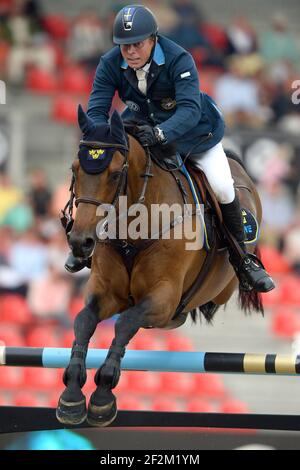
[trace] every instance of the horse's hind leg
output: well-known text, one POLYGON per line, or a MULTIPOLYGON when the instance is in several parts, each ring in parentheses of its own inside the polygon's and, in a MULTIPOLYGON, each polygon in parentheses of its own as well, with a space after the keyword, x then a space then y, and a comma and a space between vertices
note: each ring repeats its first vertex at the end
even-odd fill
POLYGON ((91 296, 85 307, 80 312, 75 319, 74 326, 75 340, 72 348, 70 362, 64 373, 63 380, 66 387, 60 398, 56 412, 57 419, 64 424, 76 425, 82 423, 86 418, 86 400, 81 390, 86 381, 86 366, 85 362, 89 341, 95 331, 96 327, 100 320, 98 316, 99 310, 98 302, 96 296, 91 296))

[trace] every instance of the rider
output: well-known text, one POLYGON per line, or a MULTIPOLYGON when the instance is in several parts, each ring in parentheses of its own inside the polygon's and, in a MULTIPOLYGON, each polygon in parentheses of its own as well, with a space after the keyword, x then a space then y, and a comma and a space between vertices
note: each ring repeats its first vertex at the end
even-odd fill
MULTIPOLYGON (((87 111, 88 116, 98 124, 108 122, 112 100, 116 91, 127 106, 121 117, 125 120, 133 120, 141 122, 137 136, 144 146, 151 146, 157 144, 176 143, 177 150, 182 155, 188 154, 194 165, 204 172, 219 202, 225 226, 238 242, 241 249, 239 253, 229 247, 230 260, 241 282, 246 282, 257 291, 266 292, 274 288, 274 283, 255 256, 247 253, 244 242, 244 232, 239 201, 236 195, 230 168, 221 141, 223 137, 225 125, 222 115, 213 100, 199 89, 198 72, 192 57, 187 51, 172 41, 158 34, 157 20, 148 8, 138 5, 124 7, 117 15, 113 27, 113 41, 117 45, 102 57, 97 69, 87 111)), ((86 266, 86 260, 75 259, 71 254, 66 263, 66 268, 73 273, 86 266)))

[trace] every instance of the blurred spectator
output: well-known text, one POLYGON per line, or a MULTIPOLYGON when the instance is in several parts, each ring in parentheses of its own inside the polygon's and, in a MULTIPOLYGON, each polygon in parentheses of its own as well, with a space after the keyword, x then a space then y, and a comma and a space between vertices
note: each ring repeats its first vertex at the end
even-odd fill
POLYGON ((295 272, 300 276, 300 224, 299 213, 298 217, 292 227, 285 234, 283 238, 283 253, 285 257, 295 272))
POLYGON ((279 12, 274 14, 272 18, 271 29, 262 34, 260 42, 260 51, 264 59, 268 63, 272 63, 278 61, 288 61, 297 64, 299 60, 299 52, 296 39, 292 33, 288 29, 288 21, 284 14, 279 12))
POLYGON ((25 198, 22 200, 9 210, 7 212, 2 222, 4 226, 5 225, 13 228, 15 232, 24 232, 32 227, 34 222, 34 217, 32 209, 27 200, 25 198))
POLYGON ((38 235, 35 230, 32 228, 20 236, 16 242, 11 246, 10 265, 23 279, 25 283, 39 278, 46 273, 48 259, 47 254, 47 250, 44 244, 42 244, 38 235))
POLYGON ((248 73, 247 66, 244 70, 243 65, 248 63, 242 60, 240 56, 232 56, 228 62, 228 72, 217 80, 215 86, 215 97, 220 109, 224 112, 226 121, 229 126, 233 126, 238 125, 254 127, 261 126, 262 120, 259 91, 259 85, 255 79, 248 73))
POLYGON ((29 283, 28 302, 29 306, 34 315, 44 320, 55 319, 59 321, 66 327, 70 326, 69 324, 67 312, 71 297, 72 289, 71 280, 67 273, 65 275, 60 272, 51 264, 49 264, 47 272, 33 280, 29 283))
POLYGON ((159 0, 142 0, 140 3, 151 10, 154 14, 160 27, 160 33, 164 35, 168 35, 178 24, 180 19, 178 15, 174 9, 169 5, 159 0))
POLYGON ((41 29, 40 24, 33 15, 26 15, 25 5, 21 2, 14 2, 11 13, 5 22, 5 27, 0 30, 5 35, 4 39, 8 41, 11 46, 7 66, 8 80, 15 85, 22 85, 24 78, 26 65, 35 65, 46 70, 50 71, 54 70, 55 62, 55 55, 47 40, 47 37, 41 29))
POLYGON ((292 222, 294 217, 295 209, 295 203, 288 188, 282 183, 278 181, 274 181, 273 184, 265 185, 259 185, 258 188, 261 199, 263 210, 263 225, 264 223, 262 234, 268 244, 272 240, 277 240, 277 244, 280 238, 292 222))
POLYGON ((179 18, 180 23, 188 25, 195 25, 199 28, 203 22, 203 14, 198 5, 197 6, 190 0, 175 0, 173 3, 173 7, 177 14, 179 18))
MULTIPOLYGON (((70 197, 69 186, 70 188, 70 181, 72 180, 67 177, 66 181, 63 183, 57 186, 54 192, 52 200, 51 209, 52 216, 58 218, 60 214, 60 212, 65 206, 70 197)), ((73 214, 75 214, 76 210, 75 206, 73 214)))
POLYGON ((51 201, 52 193, 48 185, 44 171, 40 169, 36 169, 36 170, 32 172, 30 179, 30 188, 28 196, 33 209, 34 213, 36 217, 44 217, 49 214, 50 205, 51 201))
POLYGON ((247 18, 240 14, 234 17, 231 25, 227 28, 227 33, 229 41, 229 52, 232 54, 237 54, 246 55, 255 52, 257 48, 257 44, 256 33, 254 29, 247 18))
POLYGON ((76 18, 73 23, 69 40, 69 54, 71 59, 92 69, 96 67, 99 61, 101 55, 112 47, 112 43, 110 37, 112 31, 108 31, 104 23, 100 19, 94 11, 88 11, 83 13, 76 18))
POLYGON ((9 176, 5 173, 0 173, 0 225, 2 224, 5 217, 9 210, 15 206, 21 201, 23 196, 22 191, 11 183, 9 176))
POLYGON ((54 232, 49 240, 48 249, 48 261, 51 266, 55 269, 57 273, 66 274, 67 273, 64 267, 64 262, 67 257, 70 250, 68 246, 66 236, 60 224, 59 224, 55 233, 54 232))

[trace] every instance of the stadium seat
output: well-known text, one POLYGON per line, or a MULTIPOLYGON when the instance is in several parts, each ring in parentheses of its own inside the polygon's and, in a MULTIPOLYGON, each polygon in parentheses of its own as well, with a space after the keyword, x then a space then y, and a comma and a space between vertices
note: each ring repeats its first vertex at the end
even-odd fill
POLYGON ((275 335, 282 338, 287 339, 293 338, 294 335, 300 331, 300 317, 299 313, 295 310, 288 307, 283 306, 273 311, 271 318, 271 332, 275 335))
POLYGON ((128 397, 120 397, 118 400, 118 408, 124 410, 133 410, 135 411, 140 410, 144 410, 145 408, 144 402, 140 398, 134 397, 130 397, 126 396, 128 397))
POLYGON ((300 303, 300 278, 294 275, 289 275, 284 277, 281 281, 280 289, 281 293, 281 302, 287 305, 292 306, 299 307, 300 303))
POLYGON ((221 376, 214 374, 193 374, 192 379, 193 377, 193 395, 215 399, 222 399, 226 394, 226 392, 221 376))
POLYGON ((37 369, 37 368, 28 367, 24 369, 23 382, 23 389, 31 390, 44 391, 48 391, 54 389, 62 383, 60 380, 61 379, 60 375, 56 369, 45 368, 41 368, 37 369))
POLYGON ((183 351, 188 352, 195 351, 195 349, 192 340, 187 337, 183 335, 175 334, 166 339, 166 349, 169 351, 178 351, 182 352, 183 351))
POLYGON ((70 30, 70 26, 69 23, 66 18, 65 19, 62 15, 54 14, 50 14, 43 17, 43 25, 45 29, 54 39, 63 40, 67 39, 69 35, 70 30))
POLYGON ((291 271, 289 264, 277 249, 271 246, 267 245, 261 245, 260 248, 261 259, 264 264, 267 271, 272 275, 286 274, 291 271))
POLYGON ((35 327, 31 329, 27 336, 26 340, 27 346, 32 347, 60 347, 61 345, 58 336, 56 332, 56 328, 52 328, 48 326, 47 328, 41 327, 35 327))
POLYGON ((153 331, 139 331, 136 335, 130 342, 128 346, 128 349, 139 350, 160 350, 163 348, 163 344, 158 340, 153 331))
POLYGON ((0 320, 1 322, 14 325, 25 326, 29 325, 32 321, 32 315, 30 311, 29 307, 25 299, 18 295, 5 295, 0 298, 0 320))
POLYGON ((156 398, 150 403, 150 407, 152 411, 172 411, 177 412, 182 410, 182 408, 177 401, 177 400, 171 398, 159 397, 160 398, 156 398))
POLYGON ((76 319, 75 318, 82 309, 83 309, 84 305, 84 299, 82 296, 78 296, 73 298, 72 299, 69 306, 69 315, 72 320, 76 319))
POLYGON ((248 413, 249 411, 248 406, 242 401, 235 399, 228 399, 220 403, 219 409, 218 411, 222 413, 248 413))
POLYGON ((207 400, 197 398, 189 400, 186 404, 186 411, 191 412, 213 412, 214 408, 212 404, 207 400))
POLYGON ((61 77, 59 81, 59 88, 61 92, 70 93, 76 93, 81 94, 90 93, 91 89, 88 75, 85 71, 85 69, 79 66, 66 66, 63 70, 61 77))
POLYGON ((23 379, 23 370, 22 368, 14 367, 8 367, 4 366, 6 367, 1 369, 0 380, 0 388, 2 391, 5 390, 18 390, 20 387, 22 383, 23 379))
POLYGON ((163 372, 159 374, 160 383, 159 381, 159 389, 158 393, 161 395, 174 395, 187 396, 193 393, 193 382, 192 375, 187 373, 175 372, 163 372))
POLYGON ((136 393, 147 395, 155 394, 158 390, 160 385, 160 379, 158 374, 154 372, 140 371, 127 371, 127 386, 130 391, 136 393))
POLYGON ((261 293, 262 298, 263 306, 267 308, 269 307, 271 308, 275 306, 278 306, 281 302, 282 297, 281 282, 278 278, 275 282, 276 284, 276 288, 269 292, 265 293, 261 293))
POLYGON ((78 100, 70 96, 58 96, 53 100, 52 107, 52 118, 56 121, 61 122, 72 125, 77 124, 77 116, 78 100))
POLYGON ((220 25, 216 24, 206 23, 201 26, 201 33, 215 49, 221 52, 225 51, 228 45, 228 40, 226 32, 220 25))
POLYGON ((12 405, 22 407, 22 406, 27 407, 36 407, 41 406, 41 401, 35 394, 31 392, 22 391, 15 393, 12 397, 12 405))
POLYGON ((49 94, 57 91, 58 83, 56 76, 52 73, 45 70, 31 67, 28 71, 26 75, 26 88, 31 91, 35 93, 45 94, 49 94))
POLYGON ((19 327, 9 324, 9 325, 0 323, 0 346, 3 342, 4 345, 16 347, 20 347, 25 346, 25 340, 19 328, 19 327))

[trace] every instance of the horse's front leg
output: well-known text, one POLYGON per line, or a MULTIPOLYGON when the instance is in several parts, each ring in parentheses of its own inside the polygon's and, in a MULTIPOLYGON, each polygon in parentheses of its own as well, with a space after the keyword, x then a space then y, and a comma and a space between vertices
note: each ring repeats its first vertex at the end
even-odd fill
POLYGON ((173 288, 168 289, 167 283, 164 282, 153 292, 146 297, 135 306, 124 311, 119 317, 115 325, 115 336, 109 349, 105 362, 97 371, 95 377, 95 382, 97 387, 90 399, 88 410, 87 419, 89 424, 95 426, 107 426, 115 419, 117 412, 116 399, 112 391, 117 385, 120 377, 121 368, 120 366, 122 357, 124 356, 126 347, 130 341, 141 327, 163 327, 167 325, 175 310, 176 304, 178 300, 173 288))
POLYGON ((58 421, 64 424, 78 425, 86 419, 86 400, 81 390, 86 381, 86 362, 85 364, 89 341, 94 333, 98 323, 100 322, 99 316, 99 303, 96 295, 91 295, 88 300, 85 307, 80 311, 75 320, 74 325, 74 329, 75 339, 73 345, 69 364, 64 373, 63 381, 66 388, 60 397, 56 413, 58 421))

